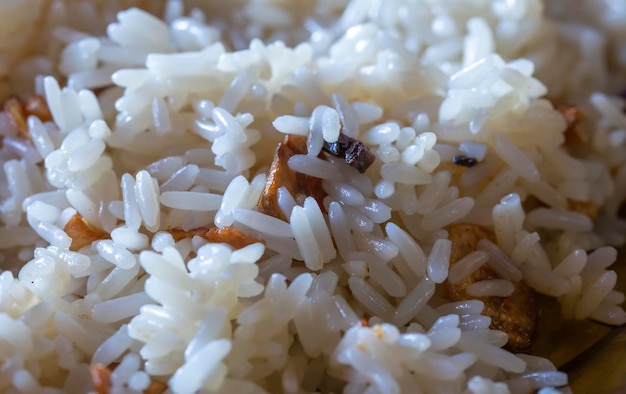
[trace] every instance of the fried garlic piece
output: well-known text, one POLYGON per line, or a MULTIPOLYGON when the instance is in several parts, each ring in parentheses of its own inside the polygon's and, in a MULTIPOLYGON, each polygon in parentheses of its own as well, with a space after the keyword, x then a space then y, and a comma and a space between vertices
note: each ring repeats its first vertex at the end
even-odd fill
POLYGON ((108 394, 111 384, 111 369, 103 365, 99 364, 94 364, 89 366, 92 381, 95 391, 99 394, 108 394))
POLYGON ((43 96, 33 95, 24 99, 16 97, 11 98, 6 101, 4 105, 4 111, 17 130, 20 136, 26 139, 31 140, 27 124, 27 118, 32 115, 36 116, 43 122, 49 121, 53 118, 43 96))
POLYGON ((72 239, 72 243, 69 250, 76 251, 84 246, 89 245, 94 241, 109 238, 109 234, 101 230, 94 227, 84 220, 79 214, 75 214, 67 223, 64 228, 64 230, 72 239))
MULTIPOLYGON (((117 364, 114 363, 109 366, 105 366, 100 364, 94 364, 89 366, 92 382, 96 393, 101 394, 109 394, 111 386, 111 378, 112 370, 116 368, 117 364)), ((145 394, 160 394, 167 390, 167 383, 152 380, 147 388, 142 392, 145 394)))
POLYGON ((202 227, 186 231, 179 229, 172 229, 170 232, 175 241, 178 241, 185 238, 191 238, 194 236, 198 236, 212 243, 226 243, 236 249, 239 249, 244 247, 261 241, 248 236, 239 230, 233 227, 226 227, 222 228, 214 227, 211 228, 202 227))
POLYGON ((575 212, 580 213, 589 217, 592 221, 597 219, 599 212, 599 208, 598 204, 592 201, 579 201, 568 199, 568 209, 575 212))
MULTIPOLYGON (((514 283, 515 289, 512 295, 508 297, 498 297, 494 296, 482 297, 473 297, 467 294, 466 290, 469 285, 479 281, 491 279, 500 279, 499 275, 484 264, 460 284, 452 285, 448 281, 444 282, 448 297, 453 301, 459 301, 471 299, 478 299, 484 302, 483 314, 492 318, 491 328, 507 332, 509 339, 508 345, 513 349, 519 351, 527 350, 532 344, 538 316, 539 307, 535 291, 522 282, 514 283)), ((452 243, 452 250, 450 260, 450 266, 452 266, 465 256, 476 250, 478 241, 485 239, 495 242, 495 233, 475 224, 454 224, 448 227, 449 238, 452 243)))
POLYGON ((575 106, 560 103, 556 103, 555 109, 561 113, 566 123, 566 128, 564 132, 565 144, 571 144, 587 142, 588 138, 587 136, 578 126, 583 114, 579 108, 575 106))
POLYGON ((299 136, 291 135, 287 135, 282 143, 278 144, 266 183, 258 204, 258 211, 285 221, 288 221, 278 204, 278 189, 283 186, 289 191, 297 202, 301 204, 309 196, 313 196, 321 207, 323 207, 323 200, 326 194, 322 188, 321 179, 292 171, 288 165, 289 158, 297 154, 306 154, 306 138, 299 136))

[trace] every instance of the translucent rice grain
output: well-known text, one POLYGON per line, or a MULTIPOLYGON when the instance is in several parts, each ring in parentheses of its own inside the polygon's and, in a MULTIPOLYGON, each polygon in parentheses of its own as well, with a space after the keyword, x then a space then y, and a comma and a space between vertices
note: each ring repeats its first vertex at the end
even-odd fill
POLYGON ((285 116, 280 116, 275 119, 272 124, 274 128, 282 133, 287 134, 292 134, 304 136, 308 135, 309 131, 309 117, 299 117, 288 115, 283 115, 285 116))
POLYGON ((236 209, 232 211, 234 219, 250 228, 262 233, 266 233, 275 237, 286 238, 290 238, 294 236, 290 225, 284 221, 265 214, 250 210, 244 209, 236 209))
POLYGON ((35 232, 45 240, 54 246, 61 248, 68 249, 73 241, 64 231, 53 224, 46 222, 38 222, 34 228, 35 232))
POLYGON ((625 294, 619 291, 613 290, 604 298, 604 300, 602 301, 614 304, 622 304, 626 299, 626 298, 625 294))
POLYGON ((144 292, 141 292, 114 299, 104 301, 95 305, 92 309, 91 315, 94 320, 106 323, 113 323, 134 316, 138 314, 141 306, 152 301, 144 292))
POLYGON ((512 193, 502 198, 499 204, 495 205, 493 209, 492 214, 494 225, 494 231, 499 245, 506 252, 511 253, 516 245, 516 235, 522 228, 525 216, 519 195, 512 193))
POLYGON ((462 336, 456 346, 464 351, 474 353, 478 358, 480 360, 490 365, 493 365, 508 371, 516 373, 521 373, 526 369, 526 364, 523 360, 511 353, 497 347, 486 344, 466 338, 462 336))
POLYGON ((27 120, 28 130, 31 137, 35 146, 41 157, 45 157, 52 152, 55 148, 54 144, 42 122, 35 116, 30 115, 27 120))
POLYGON ((290 217, 293 207, 297 205, 295 200, 289 191, 282 185, 277 191, 277 199, 278 205, 283 213, 284 217, 290 217))
POLYGON ((369 284, 361 278, 355 277, 351 277, 348 281, 349 287, 356 299, 371 313, 386 320, 392 320, 394 313, 394 308, 380 293, 369 284))
MULTIPOLYGON (((174 191, 169 191, 161 194, 160 199, 161 204, 168 207, 183 210, 207 212, 219 210, 222 199, 222 195, 210 193, 174 191)), ((147 214, 150 221, 145 224, 152 227, 156 224, 155 214, 147 214)), ((152 198, 151 194, 148 195, 152 198)))
MULTIPOLYGON (((487 330, 482 330, 466 331, 462 334, 467 338, 471 338, 474 340, 483 342, 494 346, 501 347, 505 346, 509 339, 507 333, 498 330, 486 329, 487 330)), ((522 357, 522 355, 518 353, 518 357, 522 358, 525 361, 527 361, 526 357, 522 357)))
POLYGON ((325 112, 325 105, 316 107, 311 116, 309 123, 309 128, 310 132, 307 139, 307 154, 312 156, 317 157, 321 151, 324 142, 323 131, 323 119, 325 112))
POLYGON ((508 194, 518 180, 520 175, 513 169, 507 169, 502 171, 501 171, 490 181, 488 185, 483 188, 476 198, 477 205, 490 206, 490 207, 498 203, 501 198, 508 194))
POLYGON ((128 380, 128 385, 131 390, 140 391, 140 392, 146 390, 151 385, 151 380, 149 375, 143 371, 138 371, 131 375, 128 380))
POLYGON ((616 260, 618 255, 617 250, 613 247, 609 246, 605 246, 596 249, 588 255, 587 263, 585 267, 581 272, 582 277, 592 277, 601 272, 605 269, 612 265, 616 260))
POLYGON ((626 323, 626 312, 619 306, 611 304, 605 303, 601 303, 592 313, 590 316, 594 320, 608 324, 615 325, 621 325, 626 323))
POLYGON ((430 280, 424 277, 403 300, 398 306, 395 312, 393 319, 394 324, 400 327, 405 325, 412 320, 422 307, 427 304, 430 299, 434 294, 436 285, 430 280))
POLYGON ((432 175, 422 169, 402 163, 386 163, 381 168, 381 176, 387 181, 401 183, 409 185, 418 185, 427 184, 432 181, 432 175))
POLYGON ((250 69, 245 70, 240 72, 232 81, 230 85, 218 103, 218 107, 224 108, 227 111, 234 112, 241 101, 249 90, 255 80, 256 75, 254 71, 250 69))
POLYGON ((51 223, 57 220, 61 214, 61 212, 56 206, 37 200, 36 200, 27 206, 26 211, 29 216, 38 221, 42 221, 51 223))
POLYGON ((166 181, 161 185, 160 189, 161 193, 169 191, 185 191, 190 189, 194 184, 197 177, 199 173, 199 169, 197 165, 192 164, 188 164, 177 171, 166 181))
POLYGON ((80 111, 80 101, 77 93, 75 89, 68 87, 64 87, 61 92, 61 97, 64 102, 63 106, 65 114, 64 121, 65 119, 65 126, 67 127, 67 131, 71 131, 78 127, 82 125, 83 121, 82 114, 80 111))
POLYGON ((488 280, 484 280, 472 283, 466 289, 468 295, 476 297, 485 297, 490 296, 503 297, 507 297, 514 293, 515 285, 511 281, 502 279, 492 279, 488 280))
POLYGON ((448 273, 452 243, 446 239, 439 239, 434 244, 426 262, 427 271, 429 278, 431 278, 434 283, 442 283, 446 280, 448 273))
MULTIPOLYGON (((229 136, 233 141, 238 143, 242 143, 246 141, 247 137, 241 125, 237 121, 234 116, 224 109, 219 107, 215 107, 212 112, 212 117, 215 122, 225 135, 229 136)), ((213 152, 215 153, 213 146, 212 148, 213 152)))
POLYGON ((336 257, 336 251, 333 245, 333 241, 326 222, 317 201, 312 197, 307 197, 304 202, 303 206, 312 230, 315 236, 316 243, 322 248, 321 251, 322 257, 325 263, 330 261, 336 257))
POLYGON ((328 217, 331 231, 336 243, 338 251, 341 256, 345 260, 350 253, 356 249, 353 237, 348 226, 347 218, 340 204, 336 202, 331 202, 328 209, 328 217))
POLYGON ((217 339, 226 322, 227 312, 226 308, 222 307, 218 307, 207 314, 207 315, 202 322, 195 335, 189 342, 185 350, 185 358, 189 359, 195 355, 205 345, 211 341, 217 339))
POLYGON ((12 383, 15 388, 21 392, 26 393, 31 392, 40 392, 41 388, 36 380, 29 371, 23 369, 19 369, 13 373, 13 378, 12 383))
POLYGON ((109 365, 121 356, 133 343, 133 339, 128 334, 127 325, 125 324, 119 328, 117 332, 100 345, 94 354, 91 360, 91 364, 96 364, 109 365))
POLYGON ((355 138, 357 137, 359 133, 358 120, 356 112, 352 106, 348 103, 344 97, 336 93, 332 95, 332 100, 335 107, 339 114, 342 126, 342 133, 350 137, 355 138))
POLYGON ((509 140, 502 136, 495 138, 494 149, 499 158, 513 168, 524 178, 531 182, 536 182, 540 180, 539 172, 535 165, 525 153, 518 148, 509 140))
POLYGON ((554 275, 551 271, 547 271, 541 268, 528 266, 527 265, 522 267, 524 278, 524 282, 532 287, 537 291, 543 294, 549 295, 554 297, 558 297, 567 293, 570 289, 570 284, 569 280, 560 276, 554 275))
POLYGON ((581 213, 569 211, 562 211, 554 209, 544 208, 538 208, 528 213, 526 220, 527 225, 537 228, 538 227, 542 227, 550 229, 556 229, 578 231, 590 231, 593 227, 593 223, 589 217, 581 213))
POLYGON ((68 131, 64 106, 64 102, 58 82, 53 76, 44 77, 44 85, 46 98, 46 102, 52 115, 54 122, 58 125, 59 129, 66 132, 68 131))
POLYGON ((367 144, 376 145, 384 145, 393 143, 398 137, 400 133, 400 127, 395 123, 383 123, 385 124, 378 125, 371 128, 363 135, 363 139, 367 144))
POLYGON ((290 157, 288 161, 288 165, 290 169, 296 172, 322 179, 335 180, 339 180, 339 175, 333 165, 327 161, 308 155, 297 154, 290 157))
POLYGON ((96 248, 101 257, 122 269, 128 270, 136 265, 137 261, 136 257, 126 249, 116 244, 110 240, 101 240, 96 243, 96 248))
POLYGON ((480 239, 477 244, 477 249, 487 252, 490 255, 487 263, 500 277, 514 281, 519 281, 523 278, 523 274, 517 266, 497 245, 486 239, 480 239))
POLYGON ((159 134, 164 134, 172 130, 172 123, 168 108, 166 103, 163 98, 159 97, 155 97, 152 101, 151 109, 152 117, 152 121, 155 131, 159 134))
POLYGON ((293 208, 290 219, 291 229, 296 240, 300 252, 307 267, 311 270, 315 271, 321 269, 324 263, 323 257, 321 253, 320 247, 325 247, 316 243, 314 232, 309 222, 305 209, 299 206, 293 208))
POLYGON ((381 160, 384 163, 394 163, 399 162, 402 156, 401 155, 397 148, 391 145, 383 145, 376 150, 376 154, 377 158, 381 160))
POLYGON ((179 368, 169 382, 169 384, 173 391, 180 392, 194 392, 198 390, 202 387, 203 381, 209 381, 212 383, 205 387, 210 390, 220 387, 222 382, 226 375, 226 369, 221 363, 222 359, 230 352, 232 346, 230 341, 225 339, 218 339, 207 344, 193 356, 187 360, 183 366, 179 368))
POLYGON ((343 319, 343 328, 347 329, 351 327, 360 322, 360 320, 353 310, 347 302, 343 296, 337 294, 332 296, 333 301, 334 301, 336 306, 339 313, 343 319))
POLYGON ((384 203, 378 200, 374 199, 366 199, 364 203, 361 208, 361 211, 375 223, 383 223, 390 219, 391 219, 391 208, 384 203))
POLYGON ((138 229, 141 224, 141 217, 135 193, 135 181, 131 175, 127 173, 122 175, 121 181, 122 195, 124 203, 124 219, 128 227, 132 229, 138 229))
POLYGON ((445 315, 449 314, 466 315, 477 315, 483 312, 484 306, 484 302, 477 300, 468 300, 464 301, 459 301, 447 303, 439 306, 435 309, 438 314, 445 315))
POLYGON ((365 202, 365 198, 361 192, 355 188, 349 185, 342 183, 330 181, 324 181, 322 185, 323 185, 324 189, 328 194, 333 196, 340 200, 343 203, 350 206, 362 206, 365 202))
POLYGON ((395 186, 393 182, 391 182, 382 180, 377 183, 375 187, 375 192, 374 190, 376 197, 377 197, 381 199, 385 199, 389 198, 394 195, 395 191, 395 186))
POLYGON ((439 203, 445 191, 448 187, 451 180, 451 173, 448 171, 441 171, 434 175, 431 183, 426 186, 418 199, 419 203, 417 207, 417 211, 422 214, 425 214, 435 209, 439 203))
POLYGON ((448 279, 449 283, 455 285, 463 282, 468 277, 481 267, 489 259, 489 255, 486 251, 478 250, 472 252, 456 262, 449 270, 448 279))
POLYGON ((398 247, 398 251, 413 273, 420 277, 424 276, 426 272, 426 265, 427 257, 417 242, 412 237, 393 222, 386 223, 385 230, 387 235, 392 242, 398 247))
POLYGON ((560 276, 567 277, 579 274, 585 266, 587 262, 587 253, 582 249, 576 249, 571 252, 554 268, 553 273, 560 276))
POLYGON ((511 259, 519 265, 526 261, 533 252, 534 245, 539 242, 540 238, 539 234, 535 232, 529 233, 523 231, 518 234, 517 239, 517 243, 511 253, 511 259))
POLYGON ((442 228, 465 217, 474 206, 474 200, 470 197, 463 197, 454 201, 426 214, 423 218, 421 224, 423 231, 430 232, 442 228))
POLYGON ((582 296, 575 309, 575 319, 583 319, 589 316, 615 286, 617 279, 617 274, 613 271, 607 271, 593 282, 586 286, 583 290, 582 296))

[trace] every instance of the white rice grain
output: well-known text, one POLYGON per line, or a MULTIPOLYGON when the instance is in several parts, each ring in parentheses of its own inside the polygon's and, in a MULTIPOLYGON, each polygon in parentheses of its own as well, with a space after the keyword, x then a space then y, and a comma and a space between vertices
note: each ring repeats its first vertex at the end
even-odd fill
POLYGON ((426 262, 426 265, 428 276, 434 283, 441 283, 445 281, 448 275, 448 270, 450 261, 450 257, 452 242, 446 239, 439 239, 434 244, 426 262))
POLYGON ((449 283, 454 285, 461 283, 488 261, 490 255, 486 252, 481 250, 476 250, 463 257, 450 267, 447 280, 448 279, 449 283))

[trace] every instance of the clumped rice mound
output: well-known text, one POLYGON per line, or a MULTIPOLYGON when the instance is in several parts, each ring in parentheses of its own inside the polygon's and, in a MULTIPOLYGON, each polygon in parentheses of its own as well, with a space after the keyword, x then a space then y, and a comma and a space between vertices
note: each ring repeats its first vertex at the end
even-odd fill
POLYGON ((557 299, 565 319, 591 319, 617 326, 626 322, 612 266, 626 235, 626 223, 618 216, 626 193, 626 118, 618 92, 624 84, 624 10, 600 1, 550 1, 549 10, 540 0, 475 0, 169 1, 10 1, 0 4, 0 97, 5 103, 0 118, 0 391, 10 393, 161 393, 308 393, 544 393, 569 392, 567 377, 548 360, 524 353, 533 343, 543 294, 557 299))

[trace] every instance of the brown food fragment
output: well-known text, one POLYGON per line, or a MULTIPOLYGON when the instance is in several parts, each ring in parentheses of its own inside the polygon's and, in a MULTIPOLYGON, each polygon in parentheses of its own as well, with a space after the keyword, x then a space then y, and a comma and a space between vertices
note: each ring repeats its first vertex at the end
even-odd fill
POLYGON ((239 249, 244 247, 261 241, 248 236, 239 230, 233 227, 226 227, 222 228, 214 227, 211 228, 202 227, 186 231, 179 229, 173 229, 170 231, 175 241, 178 241, 185 238, 192 238, 193 236, 197 236, 201 237, 209 242, 218 243, 226 243, 236 249, 239 249))
POLYGON ((364 173, 370 165, 374 162, 375 158, 374 154, 370 151, 364 143, 341 133, 339 136, 337 141, 332 143, 324 142, 323 150, 337 157, 344 158, 347 164, 357 169, 360 173, 364 173))
POLYGON ((160 394, 166 391, 168 387, 166 383, 160 381, 156 381, 152 380, 148 388, 144 390, 144 394, 160 394))
POLYGON ((72 243, 69 250, 76 251, 84 246, 89 245, 94 241, 109 238, 109 234, 92 226, 83 219, 79 214, 75 214, 67 223, 64 228, 64 230, 72 239, 72 243))
MULTIPOLYGON (((106 366, 99 364, 94 364, 89 366, 92 381, 95 391, 99 394, 109 394, 111 385, 111 372, 120 364, 114 363, 112 365, 106 366)), ((160 394, 167 390, 167 383, 152 380, 147 388, 142 392, 145 394, 160 394)))
POLYGON ((592 201, 580 201, 568 199, 568 209, 575 212, 580 213, 589 217, 592 221, 598 218, 599 212, 599 208, 598 204, 592 201))
POLYGON ((27 118, 32 115, 36 116, 43 122, 50 121, 52 117, 44 97, 37 95, 33 95, 24 99, 16 97, 11 98, 6 101, 4 105, 4 110, 10 120, 16 128, 20 136, 25 139, 32 140, 27 125, 27 118))
POLYGON ((327 196, 321 185, 321 179, 292 171, 288 166, 288 162, 289 158, 296 154, 306 154, 306 138, 299 136, 291 135, 287 135, 282 143, 278 144, 266 183, 258 204, 258 211, 285 221, 288 221, 279 206, 277 192, 280 187, 285 187, 292 195, 297 202, 301 204, 309 196, 313 196, 323 210, 323 199, 327 196))
POLYGON ((95 391, 99 394, 108 394, 111 384, 111 369, 103 365, 99 364, 89 365, 89 368, 93 384, 95 391))
POLYGON ((560 112, 566 123, 566 128, 564 132, 565 142, 568 145, 587 142, 588 140, 587 136, 578 126, 583 114, 581 110, 578 107, 553 101, 556 110, 560 112))
MULTIPOLYGON (((508 297, 498 297, 494 296, 482 297, 473 297, 467 294, 466 289, 470 284, 484 280, 501 278, 485 264, 472 274, 463 283, 452 285, 447 281, 443 282, 449 298, 453 301, 459 301, 471 299, 478 299, 484 302, 483 314, 492 318, 491 328, 507 332, 509 339, 508 346, 517 351, 523 351, 529 349, 532 343, 536 327, 539 309, 538 301, 534 290, 522 282, 514 283, 515 289, 512 295, 508 297)), ((495 243, 495 236, 493 232, 477 225, 471 224, 454 224, 447 228, 452 245, 450 264, 452 266, 469 253, 475 251, 479 240, 487 239, 495 243)))
POLYGON ((25 101, 25 109, 28 116, 33 115, 39 118, 43 122, 52 121, 52 115, 50 111, 46 101, 44 97, 39 95, 33 95, 28 97, 25 101))

